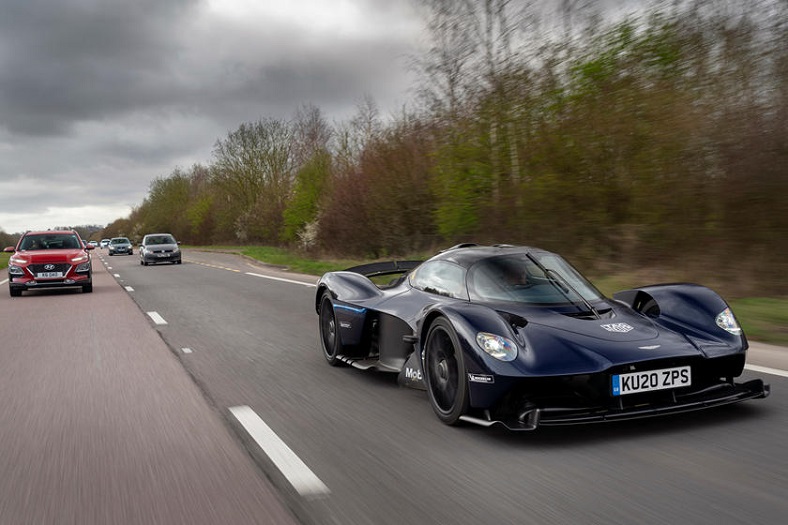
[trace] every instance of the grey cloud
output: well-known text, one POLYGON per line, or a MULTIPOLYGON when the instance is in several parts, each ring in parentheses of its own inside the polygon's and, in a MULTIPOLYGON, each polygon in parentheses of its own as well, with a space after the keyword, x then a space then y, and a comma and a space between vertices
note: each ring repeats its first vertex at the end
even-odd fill
MULTIPOLYGON (((288 118, 303 104, 316 104, 329 119, 348 118, 364 95, 371 95, 382 108, 401 105, 411 82, 405 67, 417 25, 409 0, 355 0, 355 11, 362 13, 359 30, 330 33, 330 29, 286 25, 303 23, 303 16, 277 22, 253 17, 208 17, 205 0, 0 0, 0 227, 11 232, 33 227, 30 211, 42 212, 54 207, 83 208, 99 203, 117 207, 119 217, 127 214, 130 207, 141 203, 153 178, 169 175, 176 168, 209 161, 214 143, 242 123, 266 117, 288 118)), ((86 217, 72 224, 100 222, 86 217)), ((287 0, 287 7, 300 5, 298 0, 287 0)))

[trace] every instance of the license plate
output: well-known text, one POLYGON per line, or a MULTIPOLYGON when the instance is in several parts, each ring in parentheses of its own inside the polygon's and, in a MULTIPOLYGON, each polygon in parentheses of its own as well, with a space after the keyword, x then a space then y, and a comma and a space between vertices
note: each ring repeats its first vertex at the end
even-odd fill
POLYGON ((678 367, 621 374, 612 376, 612 395, 617 396, 659 390, 683 387, 691 385, 691 366, 678 367))
POLYGON ((161 254, 157 254, 157 257, 161 258, 169 256, 167 255, 169 254, 159 253, 161 254))
POLYGON ((63 277, 63 273, 61 272, 41 272, 36 275, 37 278, 61 278, 63 277))

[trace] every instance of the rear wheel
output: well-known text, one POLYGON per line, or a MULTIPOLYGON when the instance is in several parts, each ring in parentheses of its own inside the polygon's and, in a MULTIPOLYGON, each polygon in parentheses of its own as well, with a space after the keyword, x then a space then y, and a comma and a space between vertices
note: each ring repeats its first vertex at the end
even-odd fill
POLYGON ((325 292, 321 299, 319 317, 319 327, 321 343, 323 354, 327 361, 332 366, 338 366, 342 362, 336 357, 340 354, 342 347, 338 330, 338 324, 329 292, 325 292))
POLYGON ((453 425, 459 423, 459 418, 468 411, 469 399, 465 365, 462 353, 457 336, 450 322, 444 318, 439 318, 433 323, 428 332, 424 349, 424 360, 425 378, 428 394, 432 408, 440 420, 446 424, 453 425))

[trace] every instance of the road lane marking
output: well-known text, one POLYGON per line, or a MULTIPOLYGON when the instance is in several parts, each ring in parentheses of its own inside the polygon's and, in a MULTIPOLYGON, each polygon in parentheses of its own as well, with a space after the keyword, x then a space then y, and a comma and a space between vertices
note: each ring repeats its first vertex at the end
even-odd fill
POLYGON ((119 278, 120 276, 121 275, 116 273, 112 275, 114 275, 114 277, 119 278))
POLYGON ((289 482, 302 496, 311 499, 324 497, 330 494, 330 490, 307 466, 268 426, 250 407, 245 405, 228 408, 231 412, 289 482))
POLYGON ((8 281, 8 279, 7 279, 0 281, 0 285, 6 284, 8 281))
POLYGON ((788 377, 788 371, 772 368, 755 365, 745 365, 744 368, 751 371, 763 373, 775 375, 783 377, 788 377))
POLYGON ((234 272, 239 273, 242 271, 237 269, 227 267, 210 264, 196 261, 186 261, 188 262, 208 267, 212 268, 225 270, 234 272))
POLYGON ((182 348, 182 352, 185 354, 189 354, 192 353, 192 349, 188 348, 182 348))
POLYGON ((125 290, 128 292, 132 292, 134 291, 133 287, 129 286, 125 286, 125 290))
POLYGON ((150 312, 146 312, 148 316, 152 319, 155 324, 160 325, 164 325, 168 324, 167 322, 161 315, 154 311, 150 312))
POLYGON ((249 272, 244 272, 248 275, 277 281, 301 285, 311 287, 317 286, 313 283, 307 283, 295 280, 270 276, 249 272))

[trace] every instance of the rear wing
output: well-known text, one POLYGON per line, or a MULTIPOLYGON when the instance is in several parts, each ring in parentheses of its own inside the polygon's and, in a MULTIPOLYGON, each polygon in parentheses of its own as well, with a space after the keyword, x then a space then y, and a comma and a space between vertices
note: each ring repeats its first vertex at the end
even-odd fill
POLYGON ((391 261, 371 263, 357 266, 346 269, 346 271, 357 273, 369 277, 399 274, 403 274, 408 272, 420 265, 424 261, 418 261, 413 260, 409 261, 391 261))

